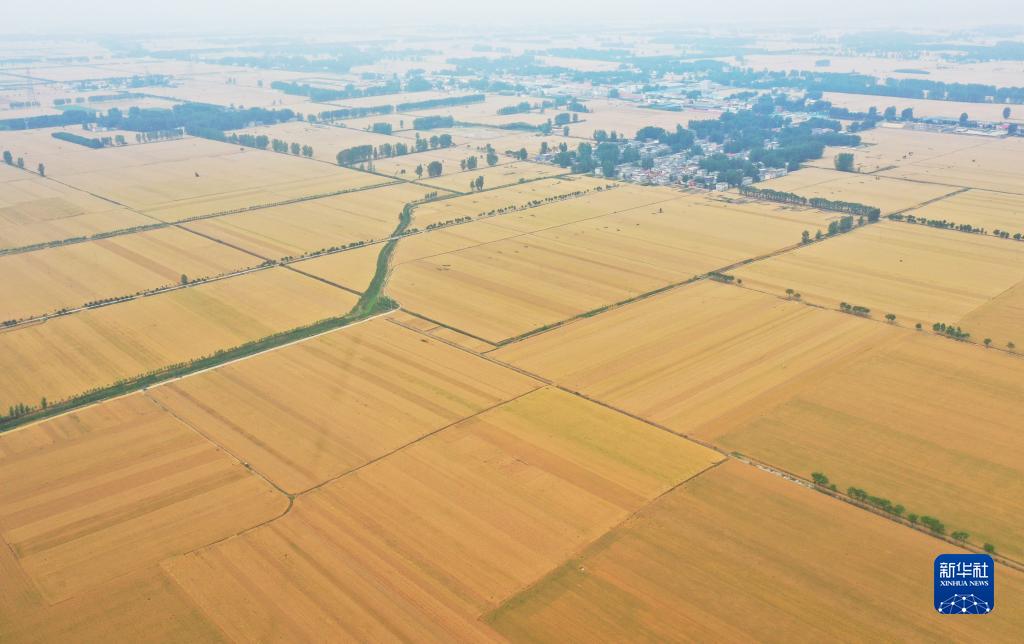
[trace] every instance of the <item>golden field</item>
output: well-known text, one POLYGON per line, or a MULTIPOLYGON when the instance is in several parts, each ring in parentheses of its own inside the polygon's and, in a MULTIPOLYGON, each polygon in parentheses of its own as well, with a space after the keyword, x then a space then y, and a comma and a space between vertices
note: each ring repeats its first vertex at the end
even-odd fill
POLYGON ((647 192, 637 186, 592 193, 583 198, 561 202, 402 240, 395 257, 386 291, 406 308, 493 343, 714 270, 799 242, 802 231, 820 221, 826 227, 830 216, 816 211, 660 191, 647 192), (616 212, 615 207, 635 194, 666 199, 616 212), (466 244, 467 236, 477 234, 482 237, 474 244, 466 244))
POLYGON ((655 501, 537 584, 509 601, 486 617, 486 622, 511 641, 754 641, 781 642, 827 640, 867 641, 969 639, 1012 640, 1024 626, 1019 606, 1024 590, 1024 579, 1018 571, 999 566, 999 603, 990 615, 974 619, 937 618, 930 607, 932 587, 923 581, 929 575, 935 555, 957 549, 740 463, 730 462, 706 472, 655 501))
MULTIPOLYGON (((869 307, 873 318, 881 320, 886 313, 897 314, 897 322, 908 327, 920 322, 928 330, 935 322, 954 323, 1024 279, 1024 244, 978 235, 974 235, 897 222, 884 222, 857 229, 844 235, 732 271, 745 285, 780 295, 791 287, 809 302, 835 308, 842 302, 869 307)), ((983 326, 964 328, 978 341, 995 331, 983 326)), ((1004 343, 1015 338, 992 335, 993 339, 1004 343)))
POLYGON ((24 171, 0 163, 0 249, 20 247, 50 241, 56 241, 154 223, 153 219, 88 194, 24 171))
MULTIPOLYGON (((369 132, 364 130, 323 124, 294 121, 234 131, 233 133, 241 134, 264 135, 271 139, 280 139, 290 144, 294 142, 313 147, 313 159, 335 164, 338 152, 342 149, 362 145, 378 146, 385 143, 405 142, 393 136, 369 132)), ((331 109, 328 104, 325 109, 331 109)))
MULTIPOLYGON (((642 127, 655 126, 674 131, 677 125, 686 128, 691 120, 708 120, 717 119, 721 112, 717 110, 703 110, 689 109, 677 112, 640 107, 634 103, 612 99, 587 99, 582 102, 592 111, 587 113, 579 113, 579 122, 568 124, 570 136, 592 140, 595 130, 605 130, 608 134, 613 130, 631 140, 642 127)), ((562 128, 556 127, 554 132, 560 132, 562 128)))
POLYGON ((918 181, 1004 192, 1015 194, 1024 194, 1024 169, 1019 161, 1024 151, 1024 141, 1019 137, 990 140, 985 145, 956 151, 938 158, 919 160, 881 173, 886 176, 918 181))
POLYGON ((828 147, 821 159, 809 161, 807 165, 829 169, 834 168, 834 157, 841 152, 853 152, 855 166, 860 173, 870 173, 919 162, 934 162, 949 154, 962 150, 978 149, 988 145, 992 142, 983 138, 946 133, 925 132, 885 126, 881 123, 878 127, 858 133, 862 142, 860 146, 854 148, 840 147, 828 147))
POLYGON ((536 580, 650 500, 721 459, 718 454, 568 394, 549 389, 541 389, 466 420, 296 500, 286 517, 239 537, 163 563, 166 570, 228 638, 247 640, 353 639, 478 640, 495 637, 477 618, 536 580))
MULTIPOLYGON (((569 173, 566 169, 546 164, 542 164, 523 161, 518 161, 489 167, 484 163, 475 170, 458 171, 434 178, 423 178, 423 184, 450 190, 464 192, 471 192, 469 183, 480 177, 484 178, 483 188, 491 188, 556 176, 569 173)), ((459 169, 457 163, 454 168, 459 169)))
POLYGON ((991 233, 997 229, 1012 233, 1024 233, 1024 194, 1019 195, 1007 193, 972 189, 941 200, 918 209, 911 210, 906 214, 930 219, 951 221, 960 224, 968 224, 976 228, 982 228, 991 233))
POLYGON ((880 208, 883 215, 905 210, 956 192, 958 188, 954 185, 940 185, 897 180, 885 176, 840 172, 829 169, 808 167, 797 171, 780 178, 758 183, 757 188, 791 192, 809 198, 815 197, 859 203, 880 208))
POLYGON ((806 477, 815 471, 824 472, 842 487, 856 486, 906 506, 907 511, 939 517, 951 530, 969 531, 973 543, 991 542, 1012 557, 1020 556, 1024 535, 1016 518, 1023 510, 1022 445, 1017 439, 1014 408, 1024 391, 1024 363, 1016 357, 924 333, 817 308, 733 286, 701 282, 496 350, 490 355, 589 396, 668 427, 806 477))
POLYGON ((52 402, 129 377, 202 356, 252 340, 348 312, 357 300, 352 294, 280 267, 106 307, 82 312, 0 332, 0 350, 6 357, 8 367, 0 371, 0 404, 26 403, 34 406, 44 396, 52 402))
POLYGON ((193 280, 250 267, 260 263, 254 256, 176 228, 165 228, 156 230, 0 257, 0 272, 6 279, 0 283, 0 319, 5 320, 50 313, 60 309, 76 307, 97 299, 129 295, 143 290, 179 284, 182 274, 193 280))
POLYGON ((54 603, 151 565, 162 559, 237 533, 280 515, 288 506, 288 499, 140 393, 99 405, 0 436, 0 536, 45 602, 54 603))
POLYGON ((148 394, 188 424, 247 463, 284 490, 297 493, 349 472, 429 433, 536 388, 538 382, 433 340, 424 342, 421 335, 380 318, 195 376, 152 388, 148 394))
POLYGON ((44 145, 50 156, 26 155, 26 164, 34 169, 37 157, 47 163, 47 174, 71 186, 119 203, 160 220, 171 221, 298 198, 385 183, 387 179, 297 157, 191 137, 145 144, 95 150, 50 138, 47 130, 31 130, 27 136, 24 132, 4 133, 0 145, 6 145, 5 137, 35 137, 27 145, 44 145))
MULTIPOLYGON (((866 111, 872 106, 877 107, 880 114, 888 106, 895 106, 898 113, 908 107, 913 109, 915 117, 935 117, 951 119, 958 119, 962 113, 966 112, 970 119, 979 119, 985 121, 1003 121, 1002 112, 1005 105, 994 103, 980 103, 893 97, 843 93, 825 92, 822 97, 838 107, 845 107, 853 111, 866 111)), ((1020 123, 1021 115, 1019 110, 1013 110, 1018 114, 1012 119, 1020 123)), ((974 78, 960 82, 972 83, 985 82, 974 78)), ((1015 83, 1019 83, 1019 72, 1015 83)))
POLYGON ((365 242, 388 237, 398 224, 401 211, 406 203, 420 200, 435 190, 413 184, 403 183, 366 190, 192 222, 184 225, 189 229, 263 257, 278 259, 359 241, 365 242))

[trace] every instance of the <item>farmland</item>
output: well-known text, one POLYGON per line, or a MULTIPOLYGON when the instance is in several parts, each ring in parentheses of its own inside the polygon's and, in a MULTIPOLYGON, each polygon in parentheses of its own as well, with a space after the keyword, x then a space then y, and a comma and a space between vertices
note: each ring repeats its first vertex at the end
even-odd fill
MULTIPOLYGON (((807 301, 835 308, 842 302, 866 306, 877 320, 888 313, 895 314, 899 322, 908 326, 919 323, 928 328, 936 322, 955 322, 1024 279, 1024 248, 1017 244, 985 236, 965 234, 893 222, 887 222, 856 230, 829 243, 809 246, 788 254, 736 270, 734 274, 751 287, 780 295, 791 287, 807 301), (947 270, 949 265, 955 265, 957 270, 947 270), (941 273, 942 280, 933 279, 941 273)), ((984 326, 967 329, 978 340, 992 331, 984 326)), ((991 336, 1004 343, 1015 338, 991 336)))
POLYGON ((16 557, 19 564, 47 600, 54 602, 220 537, 225 537, 279 515, 288 507, 286 498, 140 394, 44 423, 33 432, 16 432, 0 437, 0 490, 0 536, 16 557), (141 544, 137 537, 141 532, 152 535, 141 544), (231 505, 232 513, 220 512, 221 505, 231 505))
POLYGON ((535 208, 516 215, 462 226, 443 236, 427 235, 400 246, 388 289, 412 310, 494 343, 661 287, 799 242, 801 231, 815 223, 827 228, 828 214, 752 203, 727 203, 700 197, 666 197, 647 206, 615 211, 616 205, 627 196, 614 189, 585 199, 535 208), (491 236, 469 246, 458 241, 474 231, 491 236), (451 241, 452 246, 438 246, 438 242, 451 241), (516 230, 503 233, 494 227, 516 230))
POLYGON ((816 197, 864 204, 880 208, 883 215, 907 209, 956 192, 958 188, 954 184, 922 183, 898 180, 879 175, 864 175, 817 168, 806 168, 786 176, 761 183, 759 187, 797 194, 809 198, 816 197))
POLYGON ((1 318, 5 320, 55 312, 59 309, 79 306, 90 301, 133 294, 139 291, 178 284, 182 275, 193 280, 253 266, 260 262, 254 256, 175 228, 166 228, 152 231, 31 252, 0 257, 0 270, 8 279, 0 284, 1 318))
POLYGON ((535 381, 436 342, 423 343, 417 334, 384 320, 376 320, 344 332, 329 335, 209 372, 151 389, 151 396, 204 435, 208 435, 289 492, 299 492, 358 467, 435 430, 536 388, 535 381), (367 406, 376 410, 372 420, 360 416, 367 406), (391 384, 387 375, 401 375, 391 384))
POLYGON ((1024 391, 1024 28, 984 18, 1013 11, 931 12, 956 27, 898 18, 911 9, 859 7, 842 22, 806 10, 801 28, 782 22, 791 7, 561 7, 351 7, 336 3, 271 14, 272 33, 255 25, 266 8, 164 5, 155 17, 119 0, 101 9, 24 3, 5 12, 10 32, 0 48, 0 643, 99 642, 252 642, 1017 641, 1024 628, 1024 449, 1019 420, 1024 391), (970 570, 973 599, 932 592, 937 554, 988 555, 970 570), (724 12, 729 25, 701 23, 701 12, 724 12), (977 580, 998 576, 994 596, 977 580))
POLYGON ((54 401, 156 369, 195 358, 299 326, 346 313, 356 301, 354 295, 279 267, 238 277, 75 314, 0 332, 0 346, 10 367, 0 372, 0 388, 7 403, 34 403, 44 397, 54 401))
MULTIPOLYGON (((786 641, 807 636, 859 640, 893 637, 907 639, 981 636, 1004 641, 1024 627, 1018 610, 996 611, 984 624, 955 620, 936 620, 932 614, 910 610, 895 624, 879 616, 920 602, 917 579, 901 575, 900 569, 928 569, 935 555, 950 550, 925 537, 783 481, 751 467, 729 462, 673 490, 534 586, 503 605, 485 620, 511 641, 584 641, 642 639, 656 641, 739 640, 786 641), (844 593, 821 592, 838 586, 844 593)), ((1024 592, 1024 578, 1016 571, 1005 571, 1002 591, 1015 602, 1024 592)))
POLYGON ((301 498, 285 518, 241 537, 165 562, 165 568, 212 620, 232 639, 343 637, 479 640, 490 636, 476 618, 530 583, 650 499, 719 460, 719 455, 559 391, 541 389, 464 421, 301 498), (275 596, 268 594, 252 610, 250 589, 273 587, 286 591, 275 596), (254 557, 277 561, 275 566, 251 567, 243 564, 254 557), (343 528, 331 518, 339 514, 351 518, 343 528))

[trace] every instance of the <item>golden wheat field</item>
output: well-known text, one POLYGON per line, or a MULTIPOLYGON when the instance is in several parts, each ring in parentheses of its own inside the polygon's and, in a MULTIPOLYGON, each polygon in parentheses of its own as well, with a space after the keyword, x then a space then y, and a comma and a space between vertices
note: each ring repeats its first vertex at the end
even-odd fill
MULTIPOLYGON (((312 158, 330 163, 336 163, 336 156, 341 149, 357 146, 368 145, 377 146, 389 143, 402 142, 402 140, 392 136, 370 132, 360 129, 323 124, 303 122, 287 122, 268 126, 264 126, 237 131, 232 133, 268 136, 270 140, 277 139, 290 143, 297 143, 301 146, 307 145, 313 148, 312 158)), ((332 106, 326 106, 327 110, 332 106)))
POLYGON ((722 459, 716 453, 570 395, 551 389, 540 389, 468 419, 297 500, 288 516, 237 538, 165 562, 164 568, 230 639, 306 639, 310 637, 479 641, 495 637, 477 618, 540 577, 654 497, 722 459), (271 566, 248 566, 253 557, 277 563, 271 566), (258 588, 278 588, 274 594, 251 595, 258 588), (337 515, 349 517, 343 525, 334 520, 337 515))
POLYGON ((149 394, 167 409, 290 493, 300 492, 342 475, 445 426, 525 393, 539 385, 536 381, 433 340, 424 341, 423 336, 382 318, 189 378, 153 388, 149 394))
POLYGON ((662 192, 668 199, 615 213, 614 207, 636 187, 590 194, 585 200, 562 202, 519 213, 511 220, 504 216, 453 228, 451 235, 434 233, 402 241, 387 288, 406 308, 493 343, 714 270, 799 242, 802 231, 819 222, 826 227, 830 216, 820 212, 662 192), (446 248, 438 244, 453 243, 474 229, 493 238, 474 245, 446 248), (502 234, 498 229, 516 226, 519 220, 528 228, 502 234), (558 221, 575 212, 577 221, 558 221))
MULTIPOLYGON (((465 192, 472 192, 469 183, 483 176, 483 188, 498 187, 552 177, 567 173, 566 169, 554 166, 523 161, 518 161, 489 167, 484 162, 475 170, 458 171, 434 178, 427 178, 423 180, 423 184, 450 190, 465 192)), ((457 170, 459 166, 455 165, 453 169, 457 170)))
POLYGON ((16 248, 44 242, 57 241, 154 223, 152 219, 91 195, 42 178, 37 175, 0 164, 0 248, 16 248))
POLYGON ((685 287, 497 350, 493 356, 642 417, 803 476, 821 470, 843 487, 860 487, 905 506, 909 512, 938 517, 953 529, 970 532, 974 543, 997 543, 1013 556, 1019 556, 1022 535, 1015 517, 1021 510, 1020 442, 1016 440, 1014 405, 1023 393, 1024 364, 1017 357, 916 331, 817 308, 733 286, 705 282, 685 287), (963 505, 959 499, 982 494, 986 496, 963 505))
POLYGON ((818 197, 862 204, 879 208, 884 215, 913 208, 954 193, 959 189, 955 184, 946 185, 897 180, 884 176, 842 172, 820 168, 805 168, 780 178, 757 184, 759 188, 795 193, 806 198, 818 197))
MULTIPOLYGON (((811 245, 781 256, 739 268, 732 273, 750 287, 781 295, 791 287, 809 302, 837 309, 841 302, 868 307, 873 318, 880 321, 887 313, 895 314, 897 323, 908 326, 918 323, 929 329, 936 322, 954 323, 1024 279, 1024 244, 983 236, 936 229, 918 224, 885 222, 860 228, 825 243, 811 245)), ((995 332, 984 326, 965 328, 977 341, 995 332)), ((1003 343, 1015 338, 990 336, 1003 343)))
MULTIPOLYGON (((877 107, 879 113, 889 106, 895 106, 899 112, 906 108, 912 108, 916 117, 938 117, 948 119, 958 119, 962 113, 967 113, 969 118, 990 121, 1002 121, 1003 105, 988 103, 978 103, 868 95, 825 92, 822 97, 838 107, 844 107, 854 111, 866 111, 871 107, 877 107)), ((975 79, 961 81, 973 83, 980 82, 975 79)), ((1020 120, 1019 114, 1015 120, 1020 120)))
POLYGON ((873 173, 918 162, 933 162, 941 159, 946 155, 963 150, 975 150, 986 146, 991 142, 981 138, 952 134, 911 130, 900 127, 886 127, 885 125, 858 133, 862 141, 861 145, 854 148, 841 147, 829 147, 821 159, 812 161, 807 165, 829 169, 834 168, 834 156, 845 151, 854 154, 855 169, 862 173, 873 173))
POLYGON ((0 436, 0 536, 45 601, 53 603, 152 565, 162 559, 247 529, 280 515, 288 506, 287 498, 169 414, 141 392, 48 421, 40 425, 0 436))
POLYGON ((195 358, 319 320, 346 314, 356 302, 355 295, 283 268, 275 268, 57 318, 0 332, 0 346, 9 366, 0 372, 0 387, 5 403, 36 404, 43 396, 52 402, 126 378, 195 358))
POLYGON ((421 200, 436 190, 417 185, 402 183, 236 214, 197 221, 184 224, 187 229, 265 258, 293 257, 331 247, 337 247, 356 242, 367 242, 388 237, 394 230, 403 207, 407 203, 421 200))
POLYGON ((257 265, 259 261, 255 256, 176 228, 164 228, 156 230, 30 252, 0 256, 0 272, 5 278, 0 284, 0 318, 6 320, 51 313, 60 309, 77 307, 98 299, 130 295, 143 290, 179 284, 183 274, 191 281, 257 265))
POLYGON ((1024 150, 1024 143, 1018 137, 987 141, 984 145, 960 150, 936 158, 920 160, 881 173, 887 176, 916 181, 982 189, 1024 195, 1024 169, 1019 162, 1024 150))
POLYGON ((934 220, 944 220, 958 224, 968 224, 975 228, 982 228, 991 233, 997 230, 1005 231, 1011 234, 1024 233, 1024 195, 973 189, 949 197, 923 207, 909 211, 907 215, 934 220))
POLYGON ((930 605, 931 589, 903 570, 929 570, 935 555, 959 550, 744 464, 729 462, 706 472, 655 501, 537 584, 486 616, 485 621, 510 641, 743 641, 788 642, 807 639, 846 639, 850 640, 975 638, 1013 639, 1024 625, 1017 607, 1024 592, 1024 579, 1018 571, 1000 568, 1002 607, 983 620, 939 620, 932 612, 904 608, 930 605), (895 624, 880 617, 893 611, 901 613, 895 624), (842 592, 823 592, 824 587, 842 592))

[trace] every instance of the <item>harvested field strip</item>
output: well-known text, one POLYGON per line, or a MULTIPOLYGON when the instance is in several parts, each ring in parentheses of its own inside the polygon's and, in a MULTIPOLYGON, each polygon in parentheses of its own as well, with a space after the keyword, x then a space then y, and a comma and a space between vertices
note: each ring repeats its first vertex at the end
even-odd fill
MULTIPOLYGON (((707 471, 665 495, 541 581, 488 615, 485 621, 510 641, 624 641, 628 640, 675 641, 751 640, 784 642, 807 638, 858 640, 981 637, 1011 641, 1024 626, 1020 611, 997 609, 982 620, 937 620, 930 608, 932 586, 921 582, 930 572, 933 558, 951 547, 735 461, 707 471), (912 607, 900 621, 878 620, 895 606, 912 607), (823 588, 841 588, 844 592, 822 592, 823 588)), ((1024 576, 1003 567, 998 570, 1003 601, 1017 604, 1024 593, 1024 576)))
POLYGON ((533 582, 649 500, 721 459, 718 454, 567 394, 543 388, 466 420, 298 499, 287 517, 232 540, 165 562, 164 567, 229 637, 242 639, 332 637, 409 638, 419 640, 477 640, 494 638, 476 619, 516 591, 533 582), (278 588, 274 596, 240 592, 243 588, 278 588))

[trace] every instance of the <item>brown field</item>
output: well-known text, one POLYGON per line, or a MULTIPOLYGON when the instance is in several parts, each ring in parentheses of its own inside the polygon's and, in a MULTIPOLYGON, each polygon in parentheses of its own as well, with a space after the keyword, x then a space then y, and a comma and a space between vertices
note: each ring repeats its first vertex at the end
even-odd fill
POLYGON ((807 198, 818 197, 859 203, 880 208, 883 215, 911 208, 940 197, 951 194, 958 189, 955 185, 940 185, 897 180, 877 175, 839 172, 831 169, 808 167, 779 178, 757 184, 757 188, 765 188, 794 193, 807 198))
POLYGON ((991 141, 977 137, 954 134, 918 131, 880 126, 857 134, 862 138, 862 145, 854 148, 846 148, 828 147, 821 159, 809 161, 807 165, 829 169, 834 168, 834 157, 841 152, 853 152, 856 169, 862 173, 873 173, 880 170, 903 166, 917 162, 935 162, 950 154, 961 150, 976 149, 989 145, 991 141))
POLYGON ((367 639, 476 640, 494 637, 476 618, 533 582, 653 498, 721 459, 716 453, 557 390, 541 389, 464 421, 298 499, 288 516, 240 537, 164 563, 165 568, 228 638, 247 640, 367 639))
POLYGON ((69 188, 59 183, 0 164, 0 249, 23 246, 153 223, 152 219, 86 193, 69 188))
POLYGON ((826 472, 842 489, 853 485, 906 506, 909 511, 938 517, 954 530, 968 530, 974 543, 992 542, 1011 557, 1021 555, 1024 535, 1016 518, 1024 508, 1022 443, 1016 438, 1014 406, 1024 393, 1024 363, 1013 356, 836 312, 825 311, 744 289, 702 282, 499 349, 493 356, 650 420, 807 477, 814 471, 826 472))
POLYGON ((58 309, 76 307, 97 299, 127 295, 143 290, 178 284, 183 274, 194 280, 256 265, 260 261, 251 255, 176 228, 165 228, 152 231, 0 257, 0 273, 7 278, 0 283, 0 319, 7 320, 54 312, 58 309))
POLYGON ((50 604, 178 554, 269 520, 288 508, 288 499, 164 411, 140 393, 48 421, 28 429, 0 435, 0 535, 38 591, 50 604))
MULTIPOLYGON (((800 292, 805 300, 837 309, 842 301, 871 308, 874 319, 882 319, 886 313, 895 313, 900 324, 910 326, 919 322, 927 328, 937 322, 953 323, 1024 279, 1024 244, 978 235, 974 235, 897 222, 883 222, 761 262, 732 271, 749 286, 781 295, 790 287, 800 292)), ((983 327, 965 328, 978 341, 991 331, 983 327)), ((1014 338, 991 336, 1004 343, 1014 338)))
POLYGON ((0 353, 5 354, 8 367, 0 371, 0 390, 5 404, 20 402, 34 405, 44 396, 53 402, 114 381, 194 358, 349 311, 357 298, 352 294, 280 267, 58 318, 41 323, 0 332, 0 353))
POLYGON ((647 197, 664 196, 663 200, 617 212, 601 202, 606 199, 613 204, 645 190, 635 187, 593 193, 582 199, 558 203, 411 238, 400 242, 386 290, 406 308, 493 343, 713 270, 798 242, 802 231, 820 220, 826 227, 829 217, 819 212, 737 202, 664 191, 647 192, 647 197), (484 235, 475 245, 466 245, 467 235, 484 235))
POLYGON ((225 367, 153 388, 148 393, 174 414, 290 493, 300 492, 359 467, 429 433, 529 391, 540 383, 382 319, 345 329, 225 367))
POLYGON ((406 183, 335 196, 198 221, 186 224, 187 228, 267 258, 277 258, 300 255, 304 253, 358 241, 369 241, 388 237, 397 226, 403 206, 409 202, 423 199, 432 189, 406 183))
POLYGON ((990 232, 997 230, 1007 231, 1011 233, 1024 233, 1024 194, 1020 195, 973 189, 911 211, 906 214, 931 219, 952 221, 958 224, 965 223, 975 227, 983 228, 990 232))
MULTIPOLYGON (((524 161, 519 161, 490 167, 479 167, 475 170, 460 172, 456 172, 436 178, 425 178, 422 183, 444 189, 465 192, 470 192, 469 182, 480 176, 484 177, 484 188, 504 186, 544 178, 548 178, 563 174, 567 174, 569 171, 554 165, 533 163, 524 161)), ((453 169, 458 170, 459 166, 455 163, 453 169)))
POLYGON ((731 461, 706 472, 654 502, 532 588, 520 594, 486 617, 486 622, 511 641, 822 641, 1013 640, 1024 626, 1019 607, 1024 591, 1024 579, 1019 572, 999 566, 999 597, 992 615, 972 620, 937 617, 931 608, 932 588, 929 580, 934 556, 958 549, 745 465, 731 461))
POLYGON ((155 143, 94 150, 61 141, 61 146, 84 151, 65 154, 62 150, 51 162, 47 157, 47 174, 72 186, 118 202, 161 220, 172 221, 194 216, 266 204, 294 198, 384 183, 386 179, 322 163, 271 152, 239 147, 205 139, 186 138, 155 143))
POLYGON ((1018 194, 1024 194, 1024 167, 1018 162, 1024 153, 1024 139, 1015 137, 988 141, 986 145, 957 151, 939 158, 920 160, 882 173, 887 176, 904 178, 909 180, 931 182, 1018 194))

